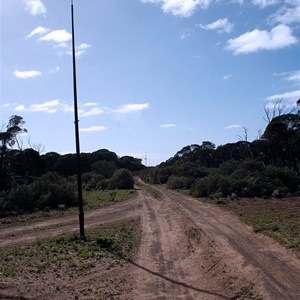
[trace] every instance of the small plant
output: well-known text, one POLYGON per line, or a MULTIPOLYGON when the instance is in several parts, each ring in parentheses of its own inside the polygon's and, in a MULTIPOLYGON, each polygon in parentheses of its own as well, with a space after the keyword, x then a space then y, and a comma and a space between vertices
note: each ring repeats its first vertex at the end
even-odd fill
POLYGON ((15 277, 17 273, 15 269, 11 268, 6 268, 4 269, 0 272, 4 275, 2 276, 9 277, 15 277))
POLYGON ((236 200, 237 199, 237 195, 234 193, 232 193, 230 197, 231 200, 236 200))
POLYGON ((216 204, 221 205, 227 205, 227 202, 226 201, 222 199, 218 199, 216 202, 216 204))
POLYGON ((195 240, 199 240, 201 235, 201 233, 200 229, 199 229, 195 227, 190 227, 187 231, 187 237, 190 239, 195 240))
POLYGON ((113 202, 115 202, 117 193, 117 191, 115 190, 111 191, 109 193, 109 200, 113 202))
POLYGON ((254 289, 254 285, 252 283, 251 285, 245 286, 241 288, 240 292, 239 292, 231 299, 238 300, 250 299, 257 300, 262 300, 262 297, 255 293, 254 289))

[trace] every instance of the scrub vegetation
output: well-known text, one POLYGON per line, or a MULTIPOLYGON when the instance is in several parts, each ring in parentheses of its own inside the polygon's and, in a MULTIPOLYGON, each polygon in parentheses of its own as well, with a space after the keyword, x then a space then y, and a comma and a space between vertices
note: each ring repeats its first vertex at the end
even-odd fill
POLYGON ((86 234, 86 241, 83 241, 78 234, 66 233, 53 237, 39 239, 30 244, 20 245, 20 244, 8 247, 0 248, 0 255, 1 259, 0 274, 8 277, 23 276, 25 279, 28 274, 33 274, 37 275, 44 272, 58 274, 59 277, 64 276, 69 277, 82 275, 86 271, 90 270, 103 263, 109 268, 119 264, 123 264, 125 259, 131 259, 138 243, 138 221, 130 220, 124 220, 119 222, 101 226, 87 231, 86 234))

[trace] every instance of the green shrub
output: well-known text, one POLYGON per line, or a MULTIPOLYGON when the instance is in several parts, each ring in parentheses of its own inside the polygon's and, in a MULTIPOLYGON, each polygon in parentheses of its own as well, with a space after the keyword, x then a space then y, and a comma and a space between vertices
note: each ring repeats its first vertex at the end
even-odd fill
POLYGON ((207 197, 208 195, 208 191, 206 182, 206 178, 200 178, 202 179, 197 179, 192 185, 190 189, 190 194, 191 194, 196 197, 207 197))
POLYGON ((91 172, 86 173, 82 174, 82 179, 83 187, 85 190, 102 189, 101 183, 105 178, 104 176, 100 174, 96 174, 91 172))
POLYGON ((55 173, 47 173, 34 181, 33 183, 26 185, 21 185, 11 191, 7 196, 5 200, 5 205, 4 209, 7 211, 12 210, 33 210, 36 208, 45 209, 45 207, 56 208, 60 205, 64 205, 65 207, 76 206, 77 204, 77 198, 75 192, 75 187, 64 178, 55 173))
POLYGON ((116 171, 115 172, 109 181, 108 189, 132 189, 134 186, 134 180, 132 175, 131 172, 126 169, 120 169, 116 171))
POLYGON ((104 178, 108 178, 112 177, 112 176, 116 170, 116 166, 115 162, 111 161, 95 161, 91 166, 91 170, 96 173, 99 174, 101 174, 104 178))
POLYGON ((199 197, 206 197, 218 193, 222 193, 224 197, 229 196, 233 193, 238 197, 258 197, 267 196, 282 197, 289 193, 295 192, 299 189, 300 179, 292 170, 285 168, 279 168, 272 165, 265 167, 262 162, 254 160, 247 159, 239 162, 235 161, 228 161, 222 164, 220 168, 211 170, 208 176, 204 178, 198 179, 191 185, 190 192, 193 195, 199 197))
POLYGON ((70 184, 62 185, 57 184, 53 184, 48 186, 48 192, 45 196, 43 201, 45 205, 50 207, 51 208, 58 208, 59 205, 63 204, 68 207, 77 205, 77 200, 74 191, 73 186, 68 185, 70 184))
POLYGON ((171 189, 181 189, 185 188, 185 179, 183 177, 171 176, 170 176, 167 182, 167 187, 171 189))
POLYGON ((272 165, 268 165, 266 168, 265 172, 267 177, 274 181, 276 180, 276 184, 281 186, 285 186, 292 192, 296 192, 299 188, 300 182, 300 178, 290 169, 286 168, 282 168, 276 167, 272 165))
POLYGON ((29 185, 21 185, 14 189, 12 189, 7 198, 7 204, 6 209, 9 210, 30 210, 36 207, 37 199, 34 197, 32 187, 29 185))

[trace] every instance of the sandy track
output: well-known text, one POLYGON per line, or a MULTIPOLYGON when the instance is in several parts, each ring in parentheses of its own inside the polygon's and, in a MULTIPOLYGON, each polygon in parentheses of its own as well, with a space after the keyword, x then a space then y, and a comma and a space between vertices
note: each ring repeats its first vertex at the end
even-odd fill
MULTIPOLYGON (((0 247, 6 246, 18 243, 29 242, 35 239, 57 235, 64 232, 72 232, 79 231, 78 226, 78 214, 73 214, 62 217, 52 219, 42 222, 36 222, 32 224, 24 226, 14 226, 1 229, 0 236, 0 247)), ((90 211, 85 213, 85 227, 86 229, 94 227, 98 225, 119 220, 138 217, 141 205, 140 202, 140 198, 136 198, 107 207, 90 211)))
POLYGON ((250 285, 254 284, 254 289, 265 299, 275 300, 288 299, 300 299, 300 262, 292 251, 286 249, 271 239, 260 234, 254 233, 252 229, 244 224, 235 216, 231 213, 225 211, 218 207, 198 201, 193 198, 180 195, 177 193, 159 188, 158 190, 163 194, 163 201, 174 207, 182 216, 184 215, 192 221, 213 245, 210 250, 202 243, 202 247, 197 248, 197 252, 202 255, 202 263, 199 259, 200 264, 204 264, 205 269, 210 265, 212 261, 216 261, 216 265, 210 268, 208 273, 217 277, 222 273, 224 274, 223 282, 227 284, 227 291, 231 281, 233 290, 236 290, 236 283, 242 285, 248 282, 250 285))
MULTIPOLYGON (((122 280, 126 286, 125 293, 109 299, 222 299, 232 299, 243 289, 251 289, 256 294, 267 300, 300 299, 300 262, 292 252, 284 248, 272 240, 262 235, 254 233, 251 228, 241 223, 237 217, 219 207, 204 203, 192 198, 158 187, 153 187, 160 192, 162 196, 156 199, 147 192, 143 184, 138 187, 138 197, 106 208, 92 211, 85 214, 86 228, 97 226, 101 224, 127 218, 141 217, 141 242, 138 253, 134 261, 129 261, 125 268, 128 275, 126 281, 122 280), (127 290, 131 285, 131 293, 127 290)), ((0 247, 17 243, 28 242, 39 237, 53 236, 62 232, 78 231, 78 215, 71 215, 63 218, 59 218, 26 226, 9 227, 0 231, 0 247)), ((94 285, 88 280, 82 279, 89 287, 94 285)), ((101 299, 91 294, 89 299, 101 299)), ((49 299, 55 299, 55 295, 50 293, 49 299)), ((124 267, 120 274, 124 279, 124 267)), ((115 271, 114 276, 118 277, 119 272, 115 271)), ((94 270, 100 274, 103 270, 94 270)), ((96 277, 94 273, 94 281, 96 285, 96 277)), ((72 299, 65 295, 64 299, 72 299)))

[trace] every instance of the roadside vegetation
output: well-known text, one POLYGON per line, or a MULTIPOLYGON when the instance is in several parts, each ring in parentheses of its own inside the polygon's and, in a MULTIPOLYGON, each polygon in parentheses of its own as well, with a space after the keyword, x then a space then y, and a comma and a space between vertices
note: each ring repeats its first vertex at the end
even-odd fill
POLYGON ((52 237, 40 239, 28 244, 0 248, 0 255, 1 259, 0 270, 0 274, 6 277, 23 277, 25 280, 29 274, 38 277, 44 273, 51 273, 59 278, 63 276, 69 280, 73 277, 83 276, 84 273, 100 265, 105 265, 107 269, 125 263, 127 259, 131 259, 139 242, 138 224, 138 220, 125 220, 105 225, 86 231, 86 241, 83 241, 78 234, 67 233, 52 237))
POLYGON ((263 134, 253 142, 249 142, 246 129, 243 137, 237 143, 230 143, 216 147, 211 141, 203 141, 201 145, 195 144, 186 146, 165 162, 155 167, 140 170, 139 175, 144 181, 155 184, 164 184, 171 189, 187 189, 191 195, 198 197, 261 197, 266 198, 270 197, 281 198, 300 194, 300 115, 294 113, 282 114, 279 109, 276 117, 276 111, 270 115, 275 116, 270 120, 263 134))
MULTIPOLYGON (((43 154, 33 148, 23 149, 24 142, 19 135, 26 132, 24 119, 20 116, 12 115, 5 129, 0 131, 0 217, 43 211, 58 210, 62 211, 77 206, 77 183, 76 154, 61 155, 54 152, 43 154)), ((81 153, 81 160, 82 182, 85 197, 84 201, 87 209, 102 207, 124 199, 130 195, 119 191, 133 190, 134 186, 133 173, 146 168, 141 163, 141 159, 128 156, 118 157, 115 153, 105 149, 101 149, 91 153, 81 153)))
POLYGON ((288 248, 294 249, 300 256, 300 202, 299 198, 291 198, 282 200, 274 199, 242 199, 235 201, 228 201, 226 207, 239 215, 242 221, 253 227, 253 230, 258 233, 262 233, 267 235, 276 240, 288 248))
MULTIPOLYGON (((129 200, 137 195, 136 189, 129 189, 127 190, 97 190, 85 191, 83 192, 84 204, 84 211, 87 211, 108 206, 124 201, 129 200)), ((59 205, 58 209, 47 209, 37 210, 32 212, 22 213, 15 212, 1 218, 0 219, 0 224, 3 226, 7 226, 19 224, 25 225, 40 220, 45 220, 50 219, 56 217, 61 217, 68 214, 73 213, 77 213, 78 209, 78 206, 70 207, 66 207, 63 205, 59 205)))

